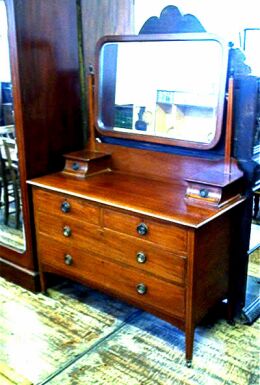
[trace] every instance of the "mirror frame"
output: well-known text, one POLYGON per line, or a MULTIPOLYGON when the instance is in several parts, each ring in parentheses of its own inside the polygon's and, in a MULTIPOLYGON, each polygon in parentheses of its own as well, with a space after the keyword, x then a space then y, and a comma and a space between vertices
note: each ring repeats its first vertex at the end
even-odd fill
POLYGON ((224 109, 228 64, 228 44, 215 35, 207 33, 203 33, 188 33, 166 34, 129 35, 114 35, 102 37, 98 42, 96 48, 96 55, 95 72, 96 76, 95 97, 95 125, 97 130, 102 136, 125 139, 129 139, 141 142, 148 142, 188 148, 208 150, 214 148, 219 141, 222 133, 224 109), (110 128, 105 128, 101 118, 102 90, 100 85, 101 73, 101 54, 103 46, 108 43, 133 42, 163 42, 165 41, 216 41, 221 45, 222 51, 222 55, 220 77, 218 101, 216 111, 216 129, 214 137, 210 143, 206 143, 168 138, 157 136, 115 131, 110 128))

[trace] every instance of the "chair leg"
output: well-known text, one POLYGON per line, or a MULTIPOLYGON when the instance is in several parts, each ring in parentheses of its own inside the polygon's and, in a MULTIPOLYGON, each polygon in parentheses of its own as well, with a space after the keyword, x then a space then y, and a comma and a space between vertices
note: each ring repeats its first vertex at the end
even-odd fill
POLYGON ((5 183, 3 187, 4 201, 4 224, 7 225, 8 225, 9 213, 9 201, 8 192, 8 188, 6 184, 5 183))
POLYGON ((14 184, 14 191, 15 209, 15 221, 16 229, 18 229, 20 224, 20 202, 19 189, 17 185, 17 180, 14 184))

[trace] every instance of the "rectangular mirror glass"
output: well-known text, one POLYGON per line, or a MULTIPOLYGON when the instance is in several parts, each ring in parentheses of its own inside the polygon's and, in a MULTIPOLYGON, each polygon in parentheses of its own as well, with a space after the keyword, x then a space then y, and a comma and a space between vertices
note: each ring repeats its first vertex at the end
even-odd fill
POLYGON ((128 36, 124 37, 115 36, 103 38, 99 43, 97 69, 98 76, 97 99, 97 127, 102 134, 145 141, 158 142, 188 147, 213 148, 220 138, 222 123, 227 64, 227 49, 218 39, 208 34, 197 33, 193 34, 128 36))

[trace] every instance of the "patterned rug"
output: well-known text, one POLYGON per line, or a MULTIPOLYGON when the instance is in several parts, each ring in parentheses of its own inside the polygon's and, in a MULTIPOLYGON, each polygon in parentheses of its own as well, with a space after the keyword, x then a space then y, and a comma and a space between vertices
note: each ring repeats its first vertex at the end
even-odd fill
POLYGON ((167 323, 153 316, 77 284, 65 283, 48 292, 49 296, 35 295, 0 278, 0 360, 3 374, 11 373, 8 382, 0 382, 1 385, 9 384, 58 385, 211 385, 257 385, 259 378, 259 320, 251 326, 247 326, 238 321, 235 327, 229 326, 223 319, 215 320, 213 324, 204 325, 197 328, 195 335, 193 367, 189 369, 185 367, 184 352, 184 335, 179 330, 167 323))

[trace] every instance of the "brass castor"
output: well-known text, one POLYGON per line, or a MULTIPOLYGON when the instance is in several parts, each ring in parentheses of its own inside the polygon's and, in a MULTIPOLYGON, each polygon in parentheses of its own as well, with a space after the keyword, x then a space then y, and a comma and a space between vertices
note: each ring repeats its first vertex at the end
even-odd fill
POLYGON ((192 360, 186 360, 186 366, 187 368, 191 368, 192 366, 192 360))

